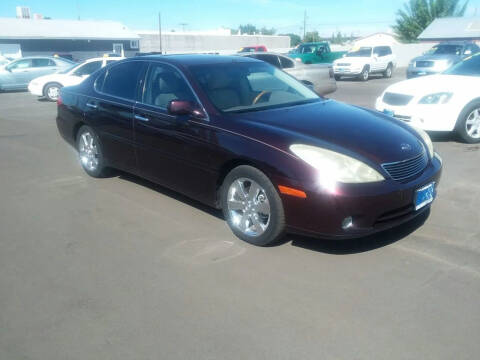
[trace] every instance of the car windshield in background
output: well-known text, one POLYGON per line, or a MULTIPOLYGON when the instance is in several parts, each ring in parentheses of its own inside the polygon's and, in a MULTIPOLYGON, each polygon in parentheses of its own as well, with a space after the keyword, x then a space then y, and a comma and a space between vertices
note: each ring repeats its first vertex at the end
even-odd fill
POLYGON ((431 48, 426 54, 431 55, 460 55, 462 51, 462 46, 460 45, 444 44, 442 45, 438 45, 431 48))
POLYGON ((467 58, 463 61, 458 63, 450 68, 444 72, 444 74, 451 75, 475 76, 480 76, 480 55, 475 55, 467 58))
POLYGON ((59 74, 65 74, 67 73, 76 67, 80 65, 76 63, 71 64, 73 65, 67 67, 67 68, 57 72, 59 74))
POLYGON ((346 57, 369 57, 371 56, 372 48, 370 47, 362 47, 362 48, 352 51, 348 52, 346 55, 346 57))
POLYGON ((264 110, 270 108, 275 108, 320 101, 320 97, 307 87, 290 76, 272 66, 262 63, 240 63, 193 66, 192 71, 198 82, 214 105, 223 112, 246 112, 264 110))

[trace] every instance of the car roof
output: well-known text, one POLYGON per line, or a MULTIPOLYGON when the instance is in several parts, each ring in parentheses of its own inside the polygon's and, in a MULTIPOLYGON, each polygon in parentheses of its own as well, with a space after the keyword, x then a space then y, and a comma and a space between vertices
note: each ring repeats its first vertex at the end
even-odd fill
POLYGON ((300 45, 308 45, 323 44, 328 44, 328 42, 326 41, 319 41, 317 42, 307 42, 299 44, 300 45))
POLYGON ((287 57, 288 58, 286 55, 274 52, 250 52, 248 53, 239 53, 238 56, 242 56, 247 57, 251 55, 271 55, 287 57))
POLYGON ((225 64, 227 63, 240 62, 258 62, 259 60, 246 57, 242 56, 229 56, 221 55, 199 54, 183 54, 181 55, 150 55, 139 57, 129 58, 139 60, 137 59, 159 60, 170 63, 174 64, 187 66, 196 65, 225 64))
POLYGON ((440 45, 460 45, 473 44, 473 42, 471 41, 462 40, 459 40, 455 41, 444 41, 437 44, 433 46, 440 45))
POLYGON ((84 62, 89 62, 103 60, 122 60, 126 58, 124 57, 96 57, 94 58, 90 58, 85 60, 84 62))
POLYGON ((47 56, 29 56, 25 57, 22 57, 14 60, 31 59, 44 59, 61 60, 70 61, 70 60, 59 57, 47 56))

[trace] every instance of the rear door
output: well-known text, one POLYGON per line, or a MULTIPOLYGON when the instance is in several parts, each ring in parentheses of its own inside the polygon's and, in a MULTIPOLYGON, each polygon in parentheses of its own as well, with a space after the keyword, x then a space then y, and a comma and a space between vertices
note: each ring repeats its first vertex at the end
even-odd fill
POLYGON ((54 60, 47 58, 33 58, 32 61, 32 71, 28 74, 30 75, 30 79, 28 80, 32 80, 37 77, 45 75, 51 74, 57 71, 58 69, 57 65, 54 60))
POLYGON ((212 169, 210 160, 213 147, 210 141, 211 137, 211 130, 206 126, 208 121, 204 120, 193 119, 189 115, 173 116, 168 113, 167 106, 171 100, 184 100, 199 103, 197 98, 179 70, 168 64, 156 62, 152 62, 147 73, 143 93, 141 99, 136 105, 134 113, 134 125, 137 150, 138 168, 142 176, 201 201, 212 203, 212 196, 217 174, 212 169))
POLYGON ((133 111, 139 88, 141 87, 146 61, 129 61, 119 63, 103 71, 95 81, 95 95, 86 99, 85 108, 85 114, 86 122, 95 128, 100 138, 106 161, 113 166, 128 171, 136 172, 136 162, 134 146, 133 121, 133 111))

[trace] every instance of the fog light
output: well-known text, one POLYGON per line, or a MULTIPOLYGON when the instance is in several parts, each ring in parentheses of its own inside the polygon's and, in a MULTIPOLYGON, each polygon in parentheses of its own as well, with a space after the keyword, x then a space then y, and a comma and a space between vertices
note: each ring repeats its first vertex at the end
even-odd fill
POLYGON ((353 220, 351 216, 347 217, 342 221, 342 229, 346 230, 352 227, 353 225, 353 220))

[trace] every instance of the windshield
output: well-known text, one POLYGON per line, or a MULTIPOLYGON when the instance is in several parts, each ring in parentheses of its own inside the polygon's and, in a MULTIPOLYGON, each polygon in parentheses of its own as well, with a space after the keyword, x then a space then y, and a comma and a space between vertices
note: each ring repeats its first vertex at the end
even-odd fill
POLYGON ((462 49, 462 45, 445 44, 441 44, 433 47, 425 54, 432 55, 441 55, 445 54, 454 55, 461 55, 462 49))
POLYGON ((65 74, 72 70, 73 69, 78 66, 80 66, 84 63, 78 64, 75 63, 70 66, 69 66, 63 70, 56 72, 59 74, 65 74))
POLYGON ((371 56, 372 48, 370 47, 362 47, 362 48, 350 51, 346 54, 346 57, 369 57, 371 56))
POLYGON ((303 54, 314 53, 318 50, 316 49, 324 46, 314 45, 301 45, 296 49, 296 53, 303 54))
POLYGON ((311 102, 320 101, 320 97, 306 86, 280 70, 266 63, 237 62, 233 63, 193 66, 192 71, 195 78, 216 108, 224 112, 246 112, 262 110, 272 108, 284 107, 311 102))
POLYGON ((444 74, 451 75, 477 76, 480 76, 480 55, 475 55, 470 57, 469 57, 453 66, 444 72, 444 74))

